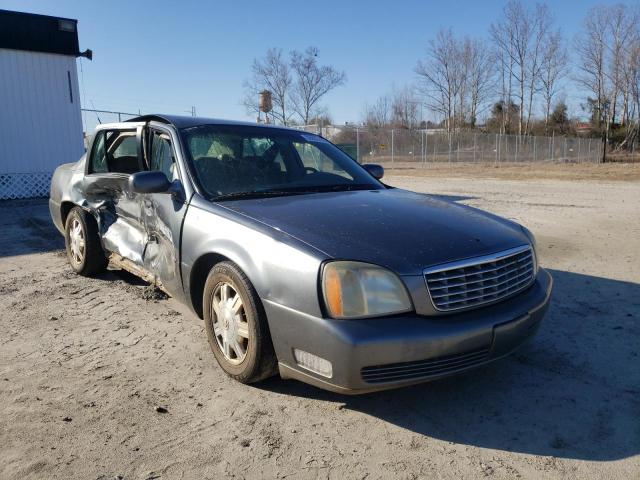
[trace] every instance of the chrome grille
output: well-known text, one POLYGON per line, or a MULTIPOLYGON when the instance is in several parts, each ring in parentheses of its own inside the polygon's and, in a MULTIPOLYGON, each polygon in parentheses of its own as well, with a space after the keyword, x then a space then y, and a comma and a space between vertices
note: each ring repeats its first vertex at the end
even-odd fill
POLYGON ((361 376, 364 381, 368 383, 379 383, 425 379, 453 373, 473 367, 483 363, 487 360, 489 352, 488 348, 479 350, 424 360, 391 364, 363 367, 361 370, 361 376))
POLYGON ((425 276, 430 296, 436 309, 442 311, 449 311, 474 307, 498 301, 511 295, 527 287, 534 280, 535 261, 533 252, 529 246, 524 246, 495 254, 425 269, 425 276))

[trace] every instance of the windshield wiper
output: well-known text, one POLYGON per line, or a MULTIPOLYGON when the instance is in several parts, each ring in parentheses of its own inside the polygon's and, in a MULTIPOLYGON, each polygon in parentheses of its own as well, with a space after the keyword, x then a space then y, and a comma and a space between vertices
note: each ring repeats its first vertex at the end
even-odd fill
POLYGON ((366 184, 335 184, 333 185, 322 185, 304 186, 300 186, 298 191, 311 192, 334 192, 343 191, 366 190, 371 190, 376 188, 372 185, 366 184))
POLYGON ((232 200, 239 199, 260 198, 281 196, 296 195, 305 193, 306 192, 278 190, 253 190, 249 191, 232 192, 211 197, 211 201, 232 200))
POLYGON ((336 184, 338 185, 333 185, 329 187, 331 191, 342 191, 363 190, 371 190, 375 189, 374 186, 366 184, 336 184))
POLYGON ((296 195, 300 195, 314 193, 362 190, 369 190, 375 188, 371 185, 365 184, 336 184, 334 185, 318 185, 304 186, 286 187, 278 189, 269 189, 232 192, 218 195, 211 198, 212 201, 217 201, 241 199, 260 198, 296 195))

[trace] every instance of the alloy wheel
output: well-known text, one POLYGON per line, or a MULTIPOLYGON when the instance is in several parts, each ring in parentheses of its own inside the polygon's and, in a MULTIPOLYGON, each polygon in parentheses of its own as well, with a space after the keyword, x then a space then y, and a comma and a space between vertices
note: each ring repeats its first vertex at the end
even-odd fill
POLYGON ((218 285, 214 291, 211 304, 213 328, 217 343, 226 360, 233 364, 240 364, 246 357, 249 338, 249 328, 242 298, 236 289, 230 283, 224 282, 218 285))
POLYGON ((71 254, 74 263, 79 264, 83 262, 85 254, 85 246, 86 244, 84 231, 81 223, 79 219, 73 218, 69 232, 69 239, 71 254))

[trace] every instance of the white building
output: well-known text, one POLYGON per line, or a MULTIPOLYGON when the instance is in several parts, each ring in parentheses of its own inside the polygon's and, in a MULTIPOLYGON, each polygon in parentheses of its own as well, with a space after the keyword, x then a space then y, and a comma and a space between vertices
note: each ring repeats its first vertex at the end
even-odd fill
MULTIPOLYGON (((80 56, 76 20, 0 10, 0 199, 8 199, 47 196, 52 172, 60 164, 78 160, 84 152, 80 101, 76 65, 76 57, 80 56)), ((84 55, 90 58, 92 53, 88 51, 84 55)))

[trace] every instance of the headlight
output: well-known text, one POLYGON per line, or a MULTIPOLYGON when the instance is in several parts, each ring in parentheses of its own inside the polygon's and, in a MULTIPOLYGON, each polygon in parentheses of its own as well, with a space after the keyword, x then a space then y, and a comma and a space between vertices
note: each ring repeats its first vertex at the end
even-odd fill
POLYGON ((534 268, 534 275, 537 275, 538 269, 537 249, 537 245, 535 237, 531 231, 525 227, 521 225, 521 228, 525 234, 528 238, 530 242, 532 249, 534 268))
POLYGON ((336 261, 325 264, 322 276, 322 288, 325 304, 331 317, 339 319, 369 317, 399 313, 412 310, 412 305, 405 287, 396 274, 384 268, 366 263, 350 261, 336 261))

